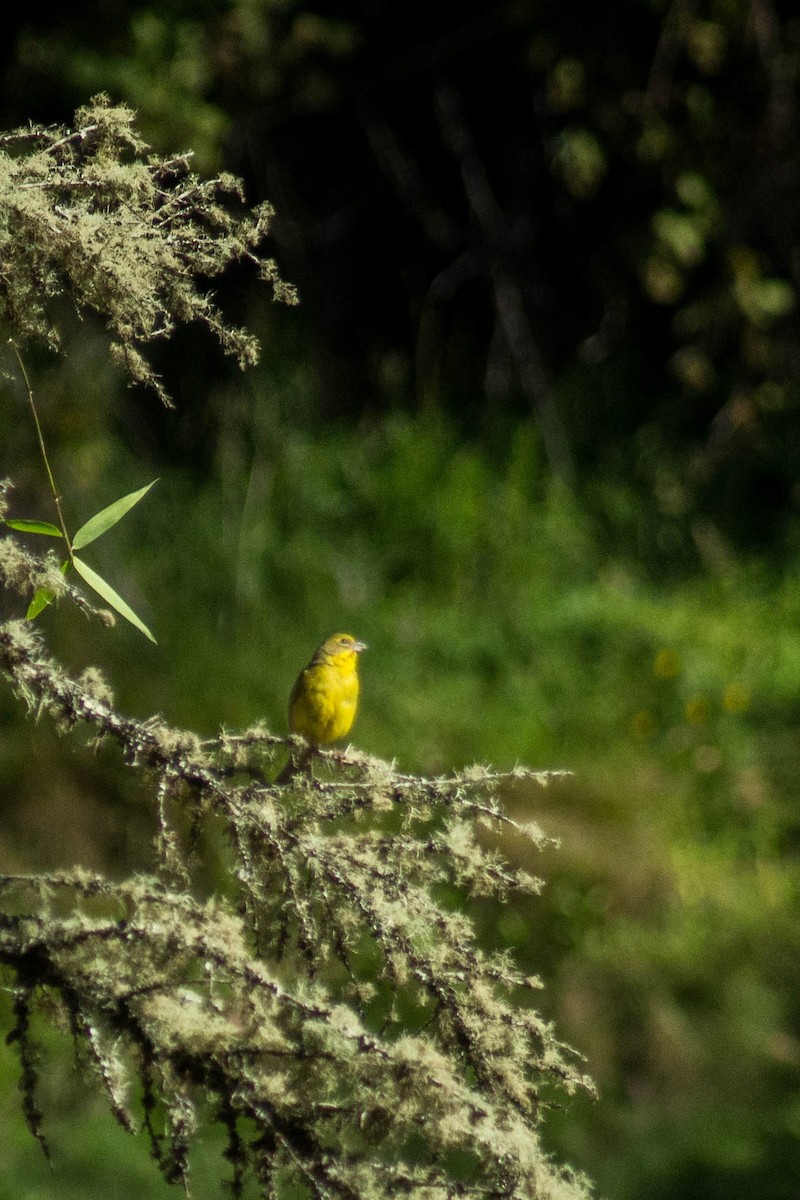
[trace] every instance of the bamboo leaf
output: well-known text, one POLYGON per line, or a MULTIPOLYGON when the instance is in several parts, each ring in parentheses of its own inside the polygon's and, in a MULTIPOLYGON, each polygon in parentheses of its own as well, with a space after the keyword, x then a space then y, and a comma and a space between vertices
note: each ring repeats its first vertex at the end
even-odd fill
POLYGON ((35 619, 55 598, 55 593, 49 588, 43 587, 36 590, 26 612, 26 620, 31 621, 35 619))
POLYGON ((4 522, 8 527, 21 532, 34 533, 45 535, 53 537, 63 538, 63 533, 58 527, 51 523, 43 521, 11 519, 4 522))
POLYGON ((79 558, 73 556, 72 562, 76 570, 88 585, 117 612, 155 644, 156 640, 151 632, 125 601, 118 594, 103 578, 79 558))
POLYGON ((73 549, 82 549, 102 535, 119 522, 124 515, 144 497, 157 480, 153 480, 149 484, 138 490, 120 498, 96 514, 77 530, 72 542, 73 549))
MULTIPOLYGON (((51 589, 47 587, 41 587, 36 590, 26 612, 26 620, 33 621, 55 598, 55 592, 51 589)), ((59 569, 63 576, 67 574, 70 564, 68 558, 59 569)))

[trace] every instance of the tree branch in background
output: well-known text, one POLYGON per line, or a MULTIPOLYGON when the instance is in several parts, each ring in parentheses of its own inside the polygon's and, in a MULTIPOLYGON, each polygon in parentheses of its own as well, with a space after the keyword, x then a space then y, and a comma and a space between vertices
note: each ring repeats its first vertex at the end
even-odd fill
POLYGON ((494 194, 483 162, 480 157, 466 120, 460 95, 454 86, 439 86, 434 99, 444 142, 458 162, 470 211, 481 237, 481 247, 492 286, 496 314, 522 389, 527 398, 540 429, 547 458, 553 472, 569 482, 573 476, 573 464, 565 427, 558 410, 547 373, 531 325, 517 272, 509 263, 507 223, 494 194))

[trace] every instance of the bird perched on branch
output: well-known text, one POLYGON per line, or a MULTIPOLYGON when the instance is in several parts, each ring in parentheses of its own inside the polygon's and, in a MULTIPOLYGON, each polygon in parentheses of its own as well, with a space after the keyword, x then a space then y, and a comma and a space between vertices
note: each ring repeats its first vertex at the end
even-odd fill
MULTIPOLYGON (((318 647, 308 665, 300 671, 291 693, 288 714, 290 732, 304 736, 312 747, 331 744, 346 736, 350 729, 356 714, 359 694, 358 656, 368 647, 350 634, 338 633, 330 637, 318 647)), ((305 752, 298 763, 289 763, 276 781, 281 782, 309 759, 309 752, 305 752)))

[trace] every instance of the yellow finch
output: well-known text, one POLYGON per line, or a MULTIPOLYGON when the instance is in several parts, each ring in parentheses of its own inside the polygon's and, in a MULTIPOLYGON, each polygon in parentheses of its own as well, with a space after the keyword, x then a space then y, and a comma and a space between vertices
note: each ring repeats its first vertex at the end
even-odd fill
POLYGON ((368 647, 351 635, 339 633, 330 637, 319 646, 308 665, 302 669, 293 687, 289 702, 289 727, 291 732, 301 734, 314 746, 330 744, 346 736, 352 725, 356 712, 359 694, 358 655, 368 647))

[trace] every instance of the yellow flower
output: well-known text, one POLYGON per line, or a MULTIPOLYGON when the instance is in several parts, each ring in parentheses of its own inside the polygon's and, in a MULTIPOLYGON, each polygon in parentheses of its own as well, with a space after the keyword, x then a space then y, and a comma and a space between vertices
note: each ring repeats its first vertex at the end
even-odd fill
POLYGON ((685 718, 688 723, 696 726, 700 726, 704 724, 709 720, 710 714, 710 706, 706 697, 701 694, 697 694, 688 698, 685 704, 685 718))
POLYGON ((346 736, 352 726, 356 713, 359 693, 358 656, 367 646, 350 635, 338 633, 330 637, 319 646, 309 663, 300 673, 293 687, 289 702, 289 728, 292 733, 302 734, 313 746, 330 744, 346 736))
POLYGON ((750 707, 750 692, 748 688, 740 682, 734 681, 726 687, 723 698, 723 705, 726 710, 731 713, 743 713, 750 707))
POLYGON ((653 673, 657 678, 666 679, 671 679, 677 677, 680 672, 681 666, 681 661, 679 656, 674 650, 667 648, 661 648, 655 656, 653 664, 653 673))

